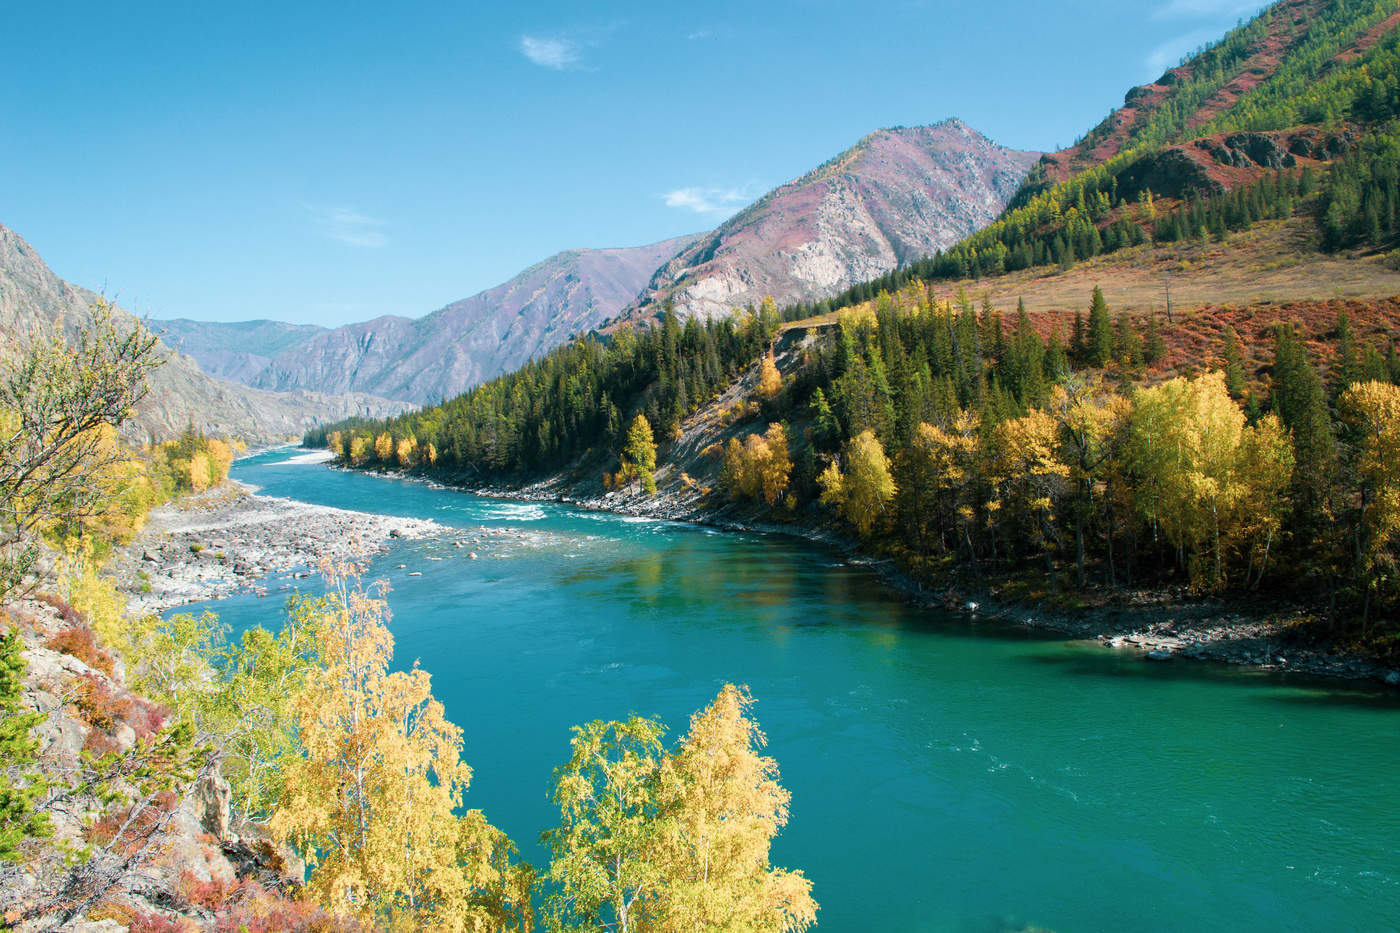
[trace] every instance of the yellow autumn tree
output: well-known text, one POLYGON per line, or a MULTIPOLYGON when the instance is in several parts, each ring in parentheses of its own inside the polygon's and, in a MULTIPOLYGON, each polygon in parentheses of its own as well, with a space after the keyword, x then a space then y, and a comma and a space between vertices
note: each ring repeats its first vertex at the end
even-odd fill
POLYGON ((770 866, 771 841, 788 820, 790 793, 779 784, 777 761, 760 753, 767 740, 748 712, 754 701, 746 688, 727 684, 708 707, 692 716, 688 733, 661 766, 661 831, 652 854, 662 867, 663 882, 647 928, 662 931, 730 930, 783 932, 804 930, 815 922, 817 906, 811 895, 811 883, 799 872, 770 866))
POLYGON ((317 621, 321 660, 293 701, 303 756, 286 766, 280 799, 268 826, 274 837, 296 845, 312 870, 306 889, 323 906, 389 929, 460 931, 527 929, 529 924, 530 869, 510 864, 511 843, 476 811, 458 815, 472 772, 460 759, 462 730, 445 719, 443 706, 431 696, 429 675, 420 669, 390 672, 393 645, 386 601, 362 590, 355 567, 323 565, 331 589, 322 618, 317 621))
POLYGON ((208 456, 202 452, 196 452, 190 458, 187 469, 190 488, 197 493, 209 487, 210 483, 210 471, 211 465, 208 456))
POLYGON ((620 459, 621 463, 621 473, 626 479, 637 478, 646 494, 654 494, 657 490, 654 474, 656 467, 657 449, 651 427, 644 414, 638 413, 629 427, 620 459))
POLYGON ((417 443, 415 438, 406 437, 399 440, 395 449, 395 457, 400 467, 408 467, 414 464, 417 447, 417 443))
POLYGON ((971 532, 975 519, 973 478, 979 453, 976 418, 970 412, 961 412, 947 429, 925 423, 918 424, 910 448, 905 452, 899 487, 906 525, 914 530, 919 555, 928 555, 933 537, 946 549, 945 529, 953 529, 958 539, 965 541, 971 555, 971 532))
POLYGON ((781 375, 777 367, 772 348, 761 360, 758 387, 758 395, 762 400, 771 401, 776 398, 781 388, 781 375))
POLYGON ((1358 526, 1356 535, 1357 569, 1363 588, 1363 627, 1369 627, 1372 607, 1376 598, 1392 596, 1397 588, 1397 558, 1395 546, 1400 540, 1400 387, 1375 381, 1353 384, 1343 393, 1340 406, 1343 419, 1355 437, 1358 526))
POLYGON ((1272 529, 1285 501, 1280 494, 1291 473, 1292 461, 1283 450, 1284 434, 1275 419, 1264 419, 1254 428, 1246 428, 1244 414, 1226 391, 1224 373, 1214 371, 1194 379, 1176 378, 1138 393, 1130 420, 1127 457, 1138 478, 1138 509, 1178 551, 1178 562, 1188 570, 1193 585, 1214 590, 1225 586, 1228 553, 1250 545, 1248 529, 1272 529))
POLYGON ((552 851, 547 918, 549 930, 613 930, 619 933, 681 933, 698 930, 786 933, 804 930, 814 922, 817 905, 811 896, 811 884, 801 874, 769 865, 770 842, 787 821, 789 793, 779 785, 777 763, 760 754, 765 738, 747 712, 752 701, 746 689, 726 685, 711 706, 692 716, 689 734, 670 752, 662 742, 666 730, 658 721, 634 716, 623 722, 597 721, 575 728, 570 760, 555 772, 553 798, 561 809, 561 824, 543 836, 552 851))
POLYGON ((987 509, 995 524, 1009 533, 1018 532, 1045 555, 1053 584, 1055 577, 1052 550, 1059 537, 1054 521, 1055 503, 1062 495, 1070 469, 1057 458, 1057 422, 1048 412, 1033 409, 1022 417, 1007 420, 997 425, 988 435, 988 448, 985 453, 986 473, 993 493, 987 509))
POLYGON ((822 488, 821 502, 836 510, 864 536, 868 535, 875 522, 884 512, 886 506, 895 495, 896 487, 890 472, 889 462, 882 445, 871 429, 866 429, 848 443, 844 451, 845 469, 833 462, 817 479, 822 488))
POLYGON ((381 463, 387 463, 392 460, 394 452, 394 442, 391 436, 386 432, 382 432, 375 437, 373 448, 376 459, 381 463))
POLYGON ((742 444, 735 438, 731 438, 726 448, 721 477, 721 485, 733 499, 749 499, 766 503, 770 507, 777 503, 787 489, 792 469, 792 463, 786 430, 780 423, 772 423, 763 435, 755 434, 748 436, 742 444))

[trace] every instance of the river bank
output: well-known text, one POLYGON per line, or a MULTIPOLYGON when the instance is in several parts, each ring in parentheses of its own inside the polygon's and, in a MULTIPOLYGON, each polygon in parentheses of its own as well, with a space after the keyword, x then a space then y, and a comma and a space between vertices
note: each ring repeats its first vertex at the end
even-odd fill
POLYGON ((746 520, 726 506, 717 511, 704 506, 704 494, 696 487, 664 484, 656 495, 648 496, 624 490, 581 494, 561 476, 519 488, 465 484, 460 488, 477 495, 532 502, 552 501, 617 514, 693 523, 730 531, 784 534, 840 551, 848 562, 869 567, 913 603, 928 608, 961 613, 976 621, 1007 623, 1097 642, 1112 650, 1138 652, 1146 662, 1205 660, 1253 667, 1262 670, 1371 681, 1400 688, 1400 670, 1349 650, 1312 641, 1301 624, 1307 615, 1301 607, 1276 606, 1259 613, 1218 600, 1167 591, 1131 590, 1104 596, 1100 605, 1067 611, 1003 600, 996 591, 956 586, 938 590, 926 587, 889 559, 875 559, 864 553, 858 542, 826 528, 746 520))
POLYGON ((383 551, 392 539, 418 539, 444 534, 449 530, 432 520, 400 518, 315 505, 290 499, 259 495, 256 488, 232 481, 153 510, 144 529, 113 557, 108 569, 120 582, 133 612, 157 612, 189 603, 218 599, 245 588, 261 595, 293 590, 294 580, 310 576, 320 560, 353 561, 383 551))

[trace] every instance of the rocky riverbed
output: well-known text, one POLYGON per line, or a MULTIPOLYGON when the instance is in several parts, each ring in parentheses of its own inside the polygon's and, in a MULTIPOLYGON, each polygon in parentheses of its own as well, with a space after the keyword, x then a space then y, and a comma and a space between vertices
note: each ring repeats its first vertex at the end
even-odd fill
POLYGON ((401 518, 314 505, 283 498, 264 496, 234 481, 154 510, 144 530, 114 559, 109 571, 124 584, 132 611, 156 612, 183 604, 221 598, 244 587, 262 593, 289 587, 288 579, 312 575, 321 559, 354 560, 383 550, 392 538, 415 539, 445 534, 449 530, 433 521, 401 518))

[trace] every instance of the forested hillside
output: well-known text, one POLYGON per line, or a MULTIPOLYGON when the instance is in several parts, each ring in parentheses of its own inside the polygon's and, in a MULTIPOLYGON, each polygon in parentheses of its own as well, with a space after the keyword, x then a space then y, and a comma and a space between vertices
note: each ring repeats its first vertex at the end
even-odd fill
MULTIPOLYGON (((1080 314, 1037 315, 938 293, 938 281, 993 282, 1006 272, 1043 266, 1053 276, 1090 257, 1200 243, 1224 250, 1244 231, 1306 228, 1310 249, 1345 257, 1387 249, 1396 237, 1400 40, 1391 3, 1281 3, 1173 71, 1149 93, 1130 93, 1131 118, 1112 116, 1067 157, 1052 157, 999 221, 953 248, 817 305, 761 308, 703 325, 667 316, 648 332, 618 331, 610 345, 585 340, 449 403, 387 422, 354 424, 317 436, 353 465, 420 469, 466 482, 511 482, 563 471, 607 470, 609 485, 635 478, 647 447, 636 416, 653 430, 658 475, 666 472, 668 443, 700 419, 721 422, 707 464, 686 464, 685 480, 707 489, 710 509, 734 499, 780 520, 836 523, 928 582, 1001 583, 1030 597, 1064 599, 1095 588, 1182 583, 1197 591, 1287 593, 1366 633, 1394 607, 1395 520, 1389 509, 1400 475, 1392 445, 1400 368, 1390 336, 1396 323, 1393 301, 1267 306, 1177 308, 1177 316, 1115 313, 1099 290, 1080 296, 1080 314), (746 372, 758 390, 746 403, 717 412, 704 407, 746 372)), ((1303 283, 1294 298, 1330 299, 1328 282, 1303 283)))

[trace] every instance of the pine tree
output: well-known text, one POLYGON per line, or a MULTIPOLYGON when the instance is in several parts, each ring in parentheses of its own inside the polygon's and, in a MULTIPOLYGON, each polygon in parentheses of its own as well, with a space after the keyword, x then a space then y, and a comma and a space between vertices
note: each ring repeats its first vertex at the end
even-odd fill
POLYGON ((1231 398, 1238 400, 1244 396, 1246 385, 1241 342, 1234 328, 1227 325, 1224 332, 1224 341, 1222 353, 1224 362, 1225 386, 1231 398))
POLYGON ((1355 336, 1346 311, 1342 310, 1338 314, 1335 332, 1337 347, 1337 355, 1332 367, 1330 391, 1333 400, 1339 399, 1346 389, 1359 380, 1361 373, 1361 362, 1356 344, 1355 336))
POLYGON ((1085 345, 1085 358, 1088 364, 1095 367, 1105 367, 1114 357, 1114 340, 1112 326, 1107 305, 1100 287, 1096 285, 1092 294, 1085 345))
POLYGON ((1080 364, 1086 363, 1088 359, 1088 351, 1083 319, 1081 312, 1076 311, 1072 326, 1068 350, 1068 356, 1071 361, 1080 364))
POLYGON ((1146 364, 1152 365, 1165 359, 1169 350, 1159 330, 1155 314, 1148 314, 1143 349, 1143 359, 1146 364))
POLYGON ((26 839, 48 836, 50 830, 47 815, 36 811, 36 799, 45 789, 45 782, 32 770, 38 743, 31 732, 44 718, 42 714, 25 712, 22 701, 23 676, 26 666, 22 654, 24 644, 17 632, 11 631, 0 637, 0 863, 18 861, 21 855, 21 846, 26 839))

